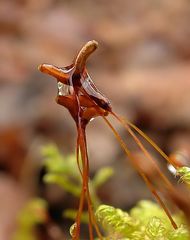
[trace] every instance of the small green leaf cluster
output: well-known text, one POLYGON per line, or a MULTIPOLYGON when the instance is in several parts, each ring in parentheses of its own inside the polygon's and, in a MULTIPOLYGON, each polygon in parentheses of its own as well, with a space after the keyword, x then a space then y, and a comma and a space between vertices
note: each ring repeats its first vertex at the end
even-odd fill
MULTIPOLYGON (((71 193, 74 197, 80 198, 81 191, 82 185, 82 179, 77 165, 76 156, 74 155, 63 156, 55 145, 46 145, 42 150, 42 154, 44 158, 44 165, 47 171, 44 177, 44 181, 49 184, 56 184, 61 187, 65 191, 71 193)), ((95 208, 100 205, 100 200, 97 195, 97 191, 99 187, 103 185, 114 173, 112 167, 104 167, 99 170, 91 180, 89 180, 89 185, 92 201, 95 208)), ((63 216, 71 219, 75 219, 77 212, 75 209, 68 209, 64 211, 63 216)), ((84 212, 82 216, 82 220, 84 223, 88 223, 88 214, 84 212)), ((78 163, 81 165, 81 158, 78 163)))
POLYGON ((81 196, 80 195, 81 189, 81 180, 79 172, 76 166, 76 158, 74 155, 64 156, 64 158, 55 145, 49 145, 42 148, 42 154, 44 158, 44 165, 46 169, 47 172, 44 177, 44 182, 50 184, 56 184, 58 185, 66 191, 70 192, 72 194, 77 197, 81 196))
POLYGON ((102 227, 105 232, 105 240, 131 240, 152 240, 154 239, 159 240, 186 240, 190 238, 190 235, 185 224, 183 216, 179 215, 177 216, 173 216, 179 227, 177 230, 173 229, 173 228, 167 217, 162 209, 156 204, 150 201, 144 201, 139 202, 129 213, 125 212, 120 209, 115 208, 111 206, 104 205, 100 205, 96 212, 96 216, 97 220, 102 227))
POLYGON ((184 182, 188 185, 190 185, 190 168, 185 166, 178 168, 176 174, 176 175, 180 176, 180 181, 184 182))

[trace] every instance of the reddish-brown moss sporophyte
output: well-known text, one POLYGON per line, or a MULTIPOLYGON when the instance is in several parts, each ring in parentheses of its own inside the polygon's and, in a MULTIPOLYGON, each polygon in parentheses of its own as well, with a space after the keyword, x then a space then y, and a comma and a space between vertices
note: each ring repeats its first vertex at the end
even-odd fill
POLYGON ((142 137, 169 163, 176 167, 173 161, 143 132, 133 124, 125 119, 125 120, 119 116, 113 111, 109 99, 102 94, 96 87, 87 71, 86 62, 89 56, 97 49, 98 45, 96 41, 93 40, 86 43, 79 52, 71 65, 64 67, 58 67, 48 64, 43 64, 39 66, 39 70, 56 78, 57 80, 58 94, 57 92, 56 102, 68 109, 68 110, 75 122, 77 130, 76 153, 76 159, 82 180, 82 186, 78 211, 76 218, 75 225, 72 235, 72 240, 78 240, 80 236, 81 217, 85 201, 87 202, 89 218, 89 239, 94 240, 93 229, 94 228, 99 239, 104 240, 95 219, 88 183, 89 181, 89 162, 87 150, 86 127, 90 121, 92 119, 99 116, 103 118, 106 123, 112 131, 131 162, 138 172, 142 177, 150 190, 158 202, 162 207, 166 213, 170 221, 174 228, 178 228, 164 202, 159 195, 158 190, 160 191, 159 184, 155 187, 155 179, 151 178, 149 173, 150 165, 152 170, 154 170, 155 175, 154 176, 160 179, 165 187, 166 191, 174 192, 174 188, 170 182, 160 169, 156 161, 155 161, 139 139, 136 132, 142 137), (145 161, 148 167, 142 164, 142 162, 138 160, 138 157, 132 154, 119 134, 115 129, 107 117, 109 114, 121 123, 128 132, 134 141, 135 141, 145 158, 143 161, 145 161), (79 163, 79 153, 82 160, 81 166, 79 163))

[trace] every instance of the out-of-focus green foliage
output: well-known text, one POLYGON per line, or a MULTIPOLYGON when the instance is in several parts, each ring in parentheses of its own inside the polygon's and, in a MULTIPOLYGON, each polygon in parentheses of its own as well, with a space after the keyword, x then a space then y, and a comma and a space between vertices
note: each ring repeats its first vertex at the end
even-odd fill
MULTIPOLYGON (((89 185, 92 199, 94 205, 96 209, 96 215, 97 221, 102 228, 105 234, 104 240, 143 240, 141 239, 150 240, 185 240, 190 239, 190 235, 186 226, 183 214, 174 215, 173 217, 178 226, 178 230, 174 230, 165 213, 157 204, 149 201, 141 201, 128 213, 110 206, 104 205, 100 205, 100 201, 97 195, 97 189, 109 179, 113 174, 113 168, 106 167, 99 170, 95 175, 93 179, 89 181, 89 185)), ((44 177, 44 181, 49 184, 57 184, 66 191, 72 194, 76 197, 80 197, 81 189, 82 186, 81 177, 76 161, 76 157, 74 155, 62 156, 55 145, 49 145, 44 147, 42 151, 45 159, 44 162, 47 172, 44 177)), ((14 236, 13 240, 36 240, 35 235, 33 233, 35 224, 46 222, 46 211, 47 205, 45 201, 37 198, 32 200, 24 207, 19 216, 18 221, 18 229, 14 236)), ((190 168, 187 167, 177 168, 177 174, 182 178, 180 179, 190 185, 190 168)), ((62 214, 66 217, 71 219, 75 219, 78 210, 68 209, 62 214)), ((88 213, 84 212, 82 216, 82 220, 84 223, 88 223, 88 213)), ((70 230, 72 232, 76 224, 73 224, 70 230)))
POLYGON ((105 167, 103 168, 102 168, 98 171, 94 177, 91 182, 94 188, 97 189, 107 181, 114 173, 113 169, 110 167, 105 167))
POLYGON ((35 198, 28 202, 24 208, 21 211, 18 217, 18 225, 17 230, 13 237, 13 240, 36 240, 36 237, 34 233, 34 227, 38 224, 44 223, 47 219, 46 208, 47 210, 47 204, 45 200, 39 198, 35 198))
MULTIPOLYGON (((44 181, 49 184, 57 184, 66 191, 72 194, 76 197, 80 198, 81 190, 82 186, 81 177, 77 164, 76 157, 75 155, 63 156, 55 145, 47 145, 42 150, 42 154, 45 160, 44 165, 47 171, 46 175, 44 177, 44 181)), ((105 183, 113 174, 113 169, 110 167, 104 167, 99 170, 95 175, 93 179, 89 181, 89 185, 92 201, 95 208, 100 205, 100 200, 97 195, 97 191, 99 187, 105 183)), ((77 211, 73 209, 68 209, 62 214, 66 217, 71 219, 75 219, 77 211)), ((88 214, 84 212, 82 218, 82 222, 87 222, 87 218, 88 214)))
POLYGON ((148 201, 141 201, 128 213, 121 210, 122 209, 117 209, 111 206, 103 205, 99 206, 96 212, 96 217, 98 222, 102 227, 105 232, 105 240, 141 240, 145 239, 146 240, 186 240, 190 238, 190 235, 185 224, 184 219, 182 215, 174 216, 173 217, 178 225, 179 229, 174 230, 166 215, 162 209, 156 204, 152 202, 148 201))
POLYGON ((181 176, 180 177, 180 181, 184 182, 189 185, 190 185, 190 168, 185 166, 178 168, 177 171, 177 175, 181 176))

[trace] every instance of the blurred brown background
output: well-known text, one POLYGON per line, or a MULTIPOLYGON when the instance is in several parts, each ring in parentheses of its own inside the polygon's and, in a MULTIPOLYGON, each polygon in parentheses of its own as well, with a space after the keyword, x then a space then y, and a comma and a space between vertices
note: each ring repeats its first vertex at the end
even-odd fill
MULTIPOLYGON (((115 1, 39 0, 1 0, 0 5, 0 152, 0 240, 10 240, 15 227, 15 218, 19 210, 28 198, 39 194, 41 186, 39 183, 42 160, 40 154, 40 147, 49 142, 55 142, 65 154, 74 152, 76 133, 74 123, 66 110, 56 104, 54 100, 57 91, 54 79, 40 73, 37 69, 38 65, 45 62, 61 66, 69 65, 80 48, 87 40, 96 39, 99 43, 99 48, 88 62, 88 70, 97 86, 111 101, 115 111, 131 120, 154 139, 168 154, 179 150, 189 152, 190 128, 190 91, 190 4, 188 0, 175 1, 171 0, 144 0, 140 1, 120 0, 115 1)), ((150 197, 143 183, 130 166, 126 167, 126 160, 121 149, 109 130, 101 119, 95 119, 88 128, 88 141, 90 161, 92 173, 102 166, 109 165, 115 167, 115 175, 104 187, 109 190, 100 192, 101 197, 104 202, 127 209, 140 199, 150 197)), ((116 128, 125 138, 125 131, 117 123, 116 128)), ((133 151, 134 145, 130 139, 126 140, 133 151)), ((58 195, 57 199, 61 198, 67 203, 66 197, 58 195)))

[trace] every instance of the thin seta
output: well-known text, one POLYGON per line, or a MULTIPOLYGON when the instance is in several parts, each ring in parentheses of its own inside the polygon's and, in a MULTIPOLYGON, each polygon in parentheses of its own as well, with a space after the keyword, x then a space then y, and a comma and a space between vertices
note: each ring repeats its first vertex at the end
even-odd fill
POLYGON ((86 43, 79 52, 71 65, 61 68, 48 64, 43 64, 39 66, 39 70, 44 73, 51 75, 57 79, 58 93, 56 99, 57 103, 67 108, 75 122, 77 130, 76 151, 76 158, 82 181, 82 186, 78 210, 72 235, 72 239, 76 240, 80 239, 81 216, 83 211, 85 201, 87 202, 89 218, 89 239, 94 240, 93 231, 95 229, 97 235, 100 240, 103 240, 103 237, 96 221, 89 189, 89 162, 87 149, 86 128, 89 122, 94 118, 99 116, 102 117, 115 136, 121 146, 134 167, 141 176, 159 204, 163 209, 168 217, 174 229, 177 229, 177 225, 173 219, 167 207, 159 194, 163 189, 160 185, 165 186, 165 191, 163 195, 167 192, 175 192, 175 189, 167 177, 163 174, 158 165, 138 137, 139 135, 145 139, 169 164, 176 168, 175 164, 148 136, 132 123, 116 114, 113 110, 110 101, 97 88, 90 77, 86 68, 86 62, 89 56, 97 49, 98 45, 96 41, 93 40, 86 43), (158 176, 163 183, 157 186, 156 181, 143 165, 142 161, 138 161, 138 157, 131 153, 131 152, 121 137, 107 117, 109 114, 121 123, 136 143, 144 156, 144 161, 150 163, 151 169, 155 173, 154 176, 158 176), (81 155, 81 164, 79 159, 81 155))

